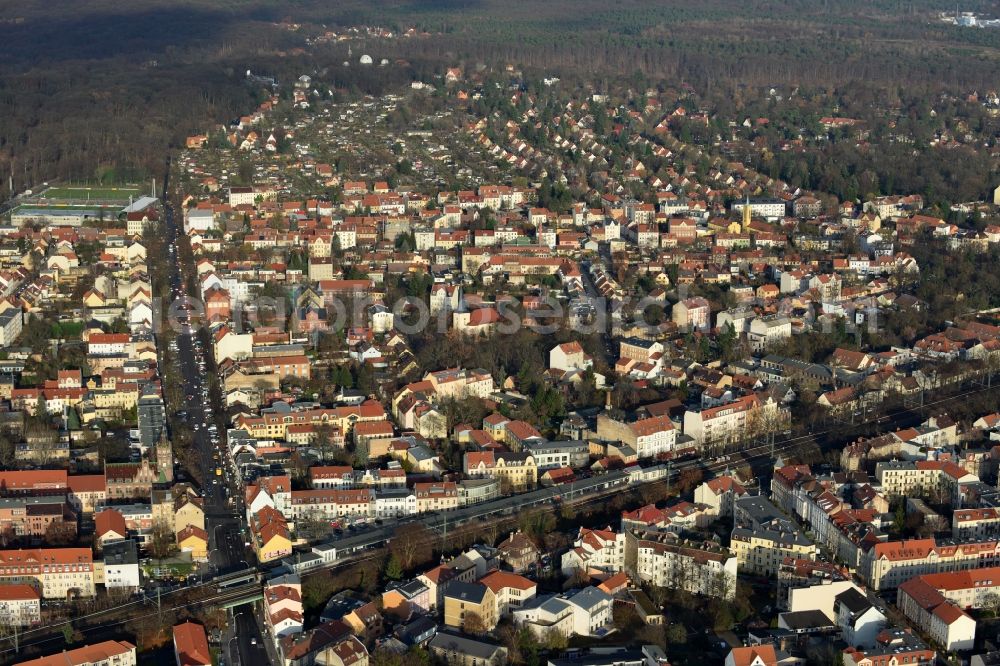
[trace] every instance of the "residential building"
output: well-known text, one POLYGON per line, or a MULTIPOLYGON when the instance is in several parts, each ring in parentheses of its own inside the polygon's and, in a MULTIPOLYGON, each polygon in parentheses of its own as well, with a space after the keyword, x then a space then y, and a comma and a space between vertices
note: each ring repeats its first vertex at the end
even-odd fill
POLYGON ((734 512, 734 502, 738 499, 747 495, 746 489, 731 476, 719 476, 702 483, 695 491, 694 498, 696 503, 706 505, 710 514, 719 517, 731 517, 734 512))
POLYGON ((102 554, 104 567, 104 585, 106 589, 121 588, 128 590, 137 590, 142 584, 139 565, 138 548, 136 541, 131 539, 111 544, 105 546, 102 554))
POLYGON ((41 596, 32 585, 22 583, 0 585, 0 622, 4 626, 28 626, 40 622, 41 596))
POLYGON ((693 330, 705 332, 711 327, 711 314, 710 305, 704 297, 693 297, 679 301, 672 308, 672 321, 682 330, 693 330))
POLYGON ((530 537, 519 530, 516 532, 512 532, 509 538, 498 545, 499 557, 510 566, 513 571, 519 573, 529 570, 534 567, 540 557, 540 552, 530 537))
POLYGON ((189 621, 173 626, 173 643, 176 666, 213 666, 213 659, 209 648, 205 628, 201 625, 189 621))
POLYGON ((0 312, 0 347, 8 347, 14 344, 22 331, 23 323, 23 316, 21 308, 12 308, 0 312))
POLYGON ((894 497, 917 496, 924 494, 940 493, 949 501, 957 500, 963 486, 979 482, 978 478, 953 462, 929 460, 893 461, 878 463, 876 467, 876 476, 885 493, 894 497))
POLYGON ((92 551, 88 548, 38 548, 40 549, 10 550, 0 551, 0 583, 27 583, 40 587, 43 599, 65 599, 75 597, 89 597, 95 595, 95 570, 92 551))
POLYGON ((762 397, 752 394, 737 399, 732 402, 698 411, 687 411, 684 415, 684 434, 692 438, 696 444, 704 448, 730 445, 748 437, 778 430, 787 422, 789 415, 786 409, 780 406, 768 396, 762 397))
POLYGON ((588 587, 576 592, 558 596, 548 594, 534 599, 513 611, 514 622, 518 626, 527 628, 537 638, 543 641, 555 633, 565 636, 579 635, 583 636, 602 637, 607 633, 611 623, 612 596, 594 587, 588 587))
POLYGON ((866 596, 856 588, 852 587, 843 591, 835 597, 833 609, 835 622, 842 632, 845 641, 849 645, 857 647, 875 647, 877 636, 886 625, 886 616, 872 604, 866 596))
POLYGON ((631 422, 620 421, 602 413, 597 420, 597 436, 607 441, 619 441, 633 449, 638 459, 648 459, 672 452, 676 444, 678 433, 669 416, 663 415, 646 418, 631 422))
POLYGON ((430 641, 427 645, 429 652, 445 663, 452 664, 456 666, 501 666, 507 663, 507 652, 506 648, 490 643, 473 639, 453 632, 439 631, 430 641))
MULTIPOLYGON (((915 626, 948 651, 969 650, 974 647, 977 622, 964 609, 965 603, 953 601, 953 596, 961 597, 979 593, 975 586, 984 572, 989 571, 990 577, 1000 573, 995 567, 990 569, 927 575, 914 577, 900 585, 897 591, 897 607, 915 626), (966 587, 971 582, 973 587, 966 587)), ((992 579, 983 579, 982 582, 990 581, 985 587, 994 596, 998 587, 992 584, 992 579)))
POLYGON ((492 630, 498 622, 496 596, 486 584, 457 582, 449 586, 444 595, 444 622, 446 626, 457 628, 466 633, 483 633, 492 630))
POLYGON ((737 558, 726 550, 708 542, 699 543, 682 540, 674 533, 647 531, 640 532, 627 531, 625 543, 625 569, 635 579, 652 585, 680 589, 696 594, 732 600, 736 593, 737 558))
POLYGON ((967 568, 1000 567, 1000 544, 995 540, 938 543, 932 538, 875 543, 862 552, 857 572, 873 590, 897 589, 901 584, 914 576, 952 571, 967 568))
POLYGON ((479 582, 487 587, 493 592, 496 603, 496 618, 502 618, 508 616, 514 609, 518 608, 536 596, 537 586, 535 582, 520 575, 494 569, 481 578, 479 582))
POLYGON ((725 660, 725 666, 779 666, 776 648, 771 644, 762 644, 760 645, 735 647, 731 649, 725 660))
POLYGON ((517 453, 506 451, 490 450, 465 453, 463 460, 463 471, 469 478, 495 477, 501 481, 502 492, 531 490, 537 484, 538 470, 534 457, 530 453, 524 452, 517 453))
POLYGON ((136 666, 137 659, 135 646, 125 641, 118 641, 111 640, 98 643, 90 644, 44 657, 18 662, 17 666, 136 666))
POLYGON ((893 628, 884 630, 878 635, 876 647, 861 649, 854 647, 849 647, 843 651, 843 666, 893 666, 907 664, 911 666, 932 666, 936 661, 936 652, 928 647, 925 643, 906 629, 893 628))

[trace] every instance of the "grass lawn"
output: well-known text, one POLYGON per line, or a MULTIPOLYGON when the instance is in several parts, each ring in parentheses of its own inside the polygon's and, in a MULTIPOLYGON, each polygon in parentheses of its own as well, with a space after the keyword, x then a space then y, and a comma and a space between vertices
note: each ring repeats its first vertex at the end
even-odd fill
POLYGON ((41 194, 48 199, 90 200, 120 200, 127 201, 130 196, 135 197, 140 196, 140 189, 135 187, 119 187, 99 186, 95 187, 83 186, 56 186, 46 190, 41 194))

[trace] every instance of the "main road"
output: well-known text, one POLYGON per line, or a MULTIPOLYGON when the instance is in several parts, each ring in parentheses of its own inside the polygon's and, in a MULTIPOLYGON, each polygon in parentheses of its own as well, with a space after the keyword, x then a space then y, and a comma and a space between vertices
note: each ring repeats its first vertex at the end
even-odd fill
MULTIPOLYGON (((225 430, 217 427, 219 420, 212 407, 204 377, 206 362, 205 351, 197 335, 197 322, 192 319, 192 308, 186 293, 186 276, 193 267, 184 268, 180 243, 182 231, 169 197, 170 164, 168 159, 163 185, 164 229, 169 250, 168 282, 171 292, 164 300, 181 300, 181 307, 168 307, 167 311, 170 318, 164 325, 177 327, 175 355, 185 398, 184 420, 193 430, 193 442, 201 468, 206 530, 208 534, 210 565, 214 574, 218 575, 255 566, 256 561, 248 546, 249 534, 240 515, 242 501, 240 486, 228 463, 229 457, 224 444, 225 430)), ((239 655, 230 653, 230 663, 263 664, 270 662, 262 647, 262 633, 253 613, 240 609, 231 620, 235 630, 234 643, 239 655)))

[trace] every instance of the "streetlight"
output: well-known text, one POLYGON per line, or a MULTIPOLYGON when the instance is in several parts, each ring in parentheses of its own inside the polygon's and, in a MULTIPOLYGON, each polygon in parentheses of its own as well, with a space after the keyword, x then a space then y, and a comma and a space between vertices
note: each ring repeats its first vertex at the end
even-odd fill
POLYGON ((237 636, 234 635, 229 642, 229 647, 230 659, 233 664, 239 664, 239 650, 233 651, 233 642, 237 640, 237 636))

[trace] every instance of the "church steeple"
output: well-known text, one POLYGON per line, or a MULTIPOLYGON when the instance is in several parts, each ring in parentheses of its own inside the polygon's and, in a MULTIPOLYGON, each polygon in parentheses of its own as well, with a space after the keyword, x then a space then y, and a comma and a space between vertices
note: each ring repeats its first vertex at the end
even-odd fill
POLYGON ((742 211, 742 233, 749 233, 750 229, 750 225, 752 218, 752 210, 749 201, 748 194, 747 196, 742 211))

